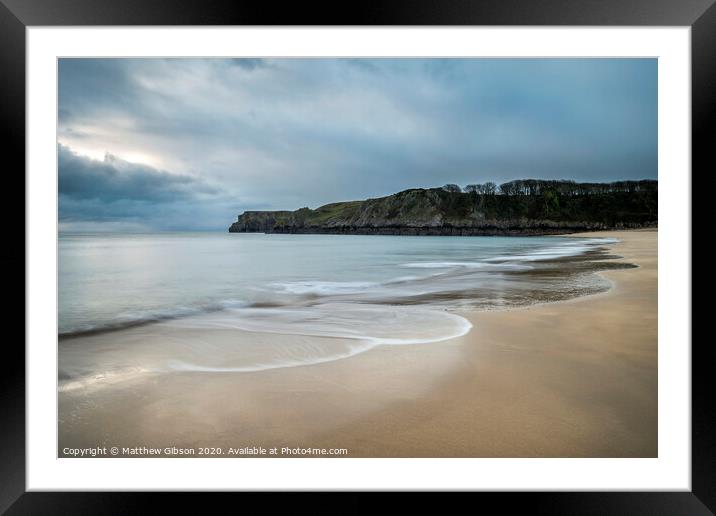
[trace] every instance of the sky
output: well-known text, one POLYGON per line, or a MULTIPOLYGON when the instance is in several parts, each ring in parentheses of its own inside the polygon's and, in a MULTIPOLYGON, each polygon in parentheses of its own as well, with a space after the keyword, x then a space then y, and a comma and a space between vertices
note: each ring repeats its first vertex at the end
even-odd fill
POLYGON ((528 178, 604 181, 657 178, 657 59, 165 59, 65 59, 59 59, 58 154, 60 231, 225 231, 242 211, 311 208, 332 202, 384 196, 409 188, 505 181, 528 178))

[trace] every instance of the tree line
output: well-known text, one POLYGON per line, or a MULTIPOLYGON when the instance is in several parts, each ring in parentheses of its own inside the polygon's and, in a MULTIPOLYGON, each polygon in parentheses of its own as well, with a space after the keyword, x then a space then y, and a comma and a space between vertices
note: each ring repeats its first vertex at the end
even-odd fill
POLYGON ((456 184, 446 184, 441 189, 453 193, 474 193, 480 195, 531 196, 555 194, 568 197, 589 195, 617 193, 656 192, 658 188, 658 180, 631 180, 601 183, 588 182, 580 183, 573 180, 552 180, 523 179, 510 181, 499 185, 493 182, 488 182, 481 184, 469 184, 462 188, 456 184))

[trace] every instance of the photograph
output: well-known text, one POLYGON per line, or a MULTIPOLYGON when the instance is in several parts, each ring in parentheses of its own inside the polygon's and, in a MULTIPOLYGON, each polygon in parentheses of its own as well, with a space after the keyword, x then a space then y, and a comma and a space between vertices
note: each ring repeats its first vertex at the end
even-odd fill
POLYGON ((658 267, 659 59, 650 57, 258 57, 57 57, 57 343, 57 431, 58 458, 659 458, 658 267))

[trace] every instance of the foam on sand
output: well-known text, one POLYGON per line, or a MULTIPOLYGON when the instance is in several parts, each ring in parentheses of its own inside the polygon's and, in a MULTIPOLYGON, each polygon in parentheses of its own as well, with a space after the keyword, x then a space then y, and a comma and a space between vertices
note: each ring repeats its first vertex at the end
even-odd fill
POLYGON ((97 387, 135 378, 140 374, 179 371, 214 372, 250 372, 315 364, 347 358, 381 345, 411 345, 439 342, 465 335, 472 326, 465 318, 444 310, 411 306, 382 306, 354 303, 327 303, 322 305, 266 308, 240 308, 157 323, 150 326, 64 341, 60 370, 65 372, 59 389, 64 392, 76 389, 97 387), (101 369, 103 373, 86 373, 101 369))

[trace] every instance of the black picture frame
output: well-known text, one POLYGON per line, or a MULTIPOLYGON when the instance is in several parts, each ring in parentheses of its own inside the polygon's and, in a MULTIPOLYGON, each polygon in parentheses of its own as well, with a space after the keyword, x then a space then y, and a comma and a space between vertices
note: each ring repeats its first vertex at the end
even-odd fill
MULTIPOLYGON (((713 0, 513 0, 458 0, 439 2, 427 0, 367 1, 349 5, 337 2, 326 6, 294 2, 279 6, 269 2, 182 0, 0 0, 0 146, 3 152, 3 180, 6 196, 15 202, 3 202, 6 242, 0 258, 13 299, 5 309, 6 330, 17 329, 24 318, 25 285, 18 271, 25 270, 25 224, 19 225, 19 212, 24 214, 25 182, 20 170, 25 170, 25 31, 28 26, 145 25, 532 25, 691 26, 692 92, 692 168, 705 177, 708 170, 715 170, 712 148, 716 122, 716 7, 713 0)), ((711 370, 715 353, 709 338, 692 344, 692 492, 480 493, 480 497, 499 503, 501 510, 520 509, 540 514, 713 514, 716 510, 716 409, 709 396, 716 391, 711 370)), ((157 503, 166 506, 167 493, 42 493, 25 491, 25 354, 19 340, 25 336, 25 325, 18 335, 5 333, 0 390, 0 513, 15 514, 105 514, 142 512, 157 503)), ((178 493, 183 509, 206 508, 205 502, 178 493)))

